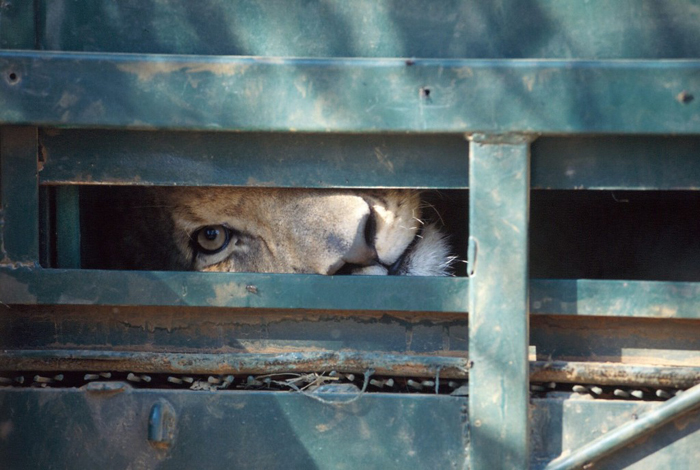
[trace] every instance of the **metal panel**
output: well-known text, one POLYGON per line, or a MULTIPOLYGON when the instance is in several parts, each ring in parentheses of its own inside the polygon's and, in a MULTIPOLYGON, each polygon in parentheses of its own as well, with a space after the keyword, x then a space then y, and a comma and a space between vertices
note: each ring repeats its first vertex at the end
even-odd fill
POLYGON ((201 0, 195 3, 185 0, 121 0, 117 3, 107 0, 42 0, 42 10, 47 26, 41 35, 44 49, 195 54, 342 57, 547 58, 676 58, 700 56, 700 12, 696 1, 678 0, 591 0, 584 2, 566 2, 547 0, 485 2, 478 0, 443 0, 436 2, 421 0, 331 0, 310 2, 302 0, 201 0))
POLYGON ((37 153, 37 129, 30 127, 16 127, 6 126, 0 128, 0 203, 2 204, 0 214, 0 265, 32 266, 38 263, 39 251, 37 153))
POLYGON ((700 88, 700 61, 555 61, 352 59, 296 59, 202 56, 122 55, 63 53, 4 52, 0 54, 0 103, 0 123, 31 123, 42 126, 121 127, 136 129, 157 129, 337 132, 420 132, 645 133, 700 133, 700 102, 691 94, 700 88))
POLYGON ((469 304, 470 320, 469 329, 470 383, 470 464, 473 469, 506 469, 525 468, 529 457, 528 406, 529 395, 528 364, 528 222, 530 181, 529 138, 522 136, 491 137, 474 135, 470 143, 470 246, 469 267, 470 275, 469 304))
POLYGON ((289 274, 227 273, 133 271, 0 269, 0 301, 7 304, 56 304, 139 305, 167 305, 299 309, 442 311, 449 312, 465 312, 467 307, 466 293, 468 284, 467 278, 448 277, 329 276, 289 274))
POLYGON ((361 135, 313 134, 152 132, 88 130, 53 130, 41 134, 42 153, 47 160, 40 174, 41 183, 50 184, 80 183, 84 184, 191 185, 216 186, 221 185, 295 187, 384 187, 466 188, 468 181, 467 145, 461 135, 361 135))
POLYGON ((38 32, 36 26, 36 16, 35 18, 36 1, 3 1, 0 5, 0 49, 35 49, 38 38, 38 32))
MULTIPOLYGON (((658 402, 627 402, 620 400, 593 400, 575 397, 571 399, 553 398, 534 400, 532 428, 533 432, 533 458, 531 467, 535 470, 544 468, 549 461, 561 455, 567 455, 597 437, 610 433, 613 429, 663 405, 658 402)), ((597 463, 592 468, 611 470, 623 469, 634 470, 660 469, 664 468, 683 469, 696 468, 700 450, 700 412, 696 411, 680 417, 656 431, 645 439, 641 439, 597 463)))
POLYGON ((466 417, 466 399, 457 397, 416 395, 366 394, 348 403, 355 395, 341 394, 323 394, 321 398, 338 403, 323 403, 301 394, 278 392, 206 392, 147 390, 132 390, 126 385, 112 393, 84 390, 1 390, 0 397, 3 437, 0 441, 0 452, 6 469, 102 468, 107 469, 140 468, 176 469, 189 468, 243 468, 266 469, 288 468, 329 469, 402 469, 411 467, 450 469, 461 469, 465 456, 464 425, 466 417), (169 409, 173 418, 164 434, 171 437, 158 445, 149 442, 149 421, 154 405, 169 409))
POLYGON ((545 469, 549 470, 573 470, 586 466, 592 466, 600 460, 621 449, 642 439, 670 422, 686 417, 692 410, 700 407, 700 385, 697 385, 652 410, 650 410, 615 428, 605 435, 597 438, 577 449, 569 455, 564 456, 551 462, 545 469))

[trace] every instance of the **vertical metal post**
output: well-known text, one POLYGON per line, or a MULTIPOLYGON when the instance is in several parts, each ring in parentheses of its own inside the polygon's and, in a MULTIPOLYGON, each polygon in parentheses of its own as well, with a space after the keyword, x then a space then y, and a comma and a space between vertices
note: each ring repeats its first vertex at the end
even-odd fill
POLYGON ((79 199, 79 188, 76 186, 56 186, 56 245, 57 267, 67 269, 79 269, 81 264, 80 241, 80 222, 79 199))
POLYGON ((471 470, 523 469, 529 466, 529 436, 528 415, 529 393, 528 356, 529 329, 528 308, 528 236, 530 169, 529 146, 532 138, 520 135, 493 136, 475 135, 470 137, 469 187, 470 191, 469 306, 469 355, 470 363, 469 398, 470 442, 469 457, 471 470))
POLYGON ((0 128, 0 264, 10 264, 33 265, 37 263, 39 258, 38 196, 37 156, 38 152, 38 130, 34 127, 5 126, 0 128))

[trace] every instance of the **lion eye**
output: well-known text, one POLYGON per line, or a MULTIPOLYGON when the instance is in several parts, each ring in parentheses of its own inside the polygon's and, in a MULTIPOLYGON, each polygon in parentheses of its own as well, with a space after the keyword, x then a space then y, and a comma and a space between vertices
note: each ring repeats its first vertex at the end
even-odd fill
POLYGON ((203 253, 208 254, 214 254, 219 252, 227 246, 230 240, 230 230, 221 225, 204 226, 195 232, 193 239, 196 244, 197 249, 203 253))

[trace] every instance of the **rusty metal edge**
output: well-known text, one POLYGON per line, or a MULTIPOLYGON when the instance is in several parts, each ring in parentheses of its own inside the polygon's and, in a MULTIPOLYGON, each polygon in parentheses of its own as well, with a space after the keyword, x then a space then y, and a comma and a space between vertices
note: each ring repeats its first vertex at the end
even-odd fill
MULTIPOLYGON (((432 377, 439 372, 439 378, 452 379, 468 379, 469 361, 467 357, 434 356, 349 352, 320 352, 267 354, 245 353, 171 353, 71 350, 15 350, 0 352, 0 371, 123 371, 148 373, 227 374, 247 374, 322 371, 336 370, 340 372, 359 373, 372 369, 379 375, 415 377, 432 377)), ((700 367, 658 366, 618 363, 547 361, 530 361, 530 381, 602 385, 688 388, 700 383, 700 367)))

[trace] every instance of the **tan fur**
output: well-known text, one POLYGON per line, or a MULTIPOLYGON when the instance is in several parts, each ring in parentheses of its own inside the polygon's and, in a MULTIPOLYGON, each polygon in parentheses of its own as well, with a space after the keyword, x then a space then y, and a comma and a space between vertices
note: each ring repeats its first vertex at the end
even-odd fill
MULTIPOLYGON (((414 239, 422 225, 420 192, 409 190, 367 191, 345 190, 202 188, 153 188, 146 191, 143 217, 150 217, 152 222, 146 226, 169 227, 165 246, 175 247, 166 268, 212 271, 333 274, 341 268, 350 269, 350 274, 386 274, 388 268, 411 246, 414 251, 434 252, 432 256, 419 257, 419 262, 432 264, 413 271, 407 267, 399 274, 445 275, 449 259, 444 238, 435 228, 430 228, 431 246, 414 239), (235 235, 221 252, 212 254, 197 252, 191 238, 203 226, 222 225, 235 231, 235 235), (374 221, 374 238, 367 240, 369 219, 374 221)), ((164 263, 147 259, 138 262, 153 269, 164 263)), ((158 250, 135 246, 135 251, 157 255, 158 250)), ((153 234, 134 232, 131 237, 145 239, 153 234)))

